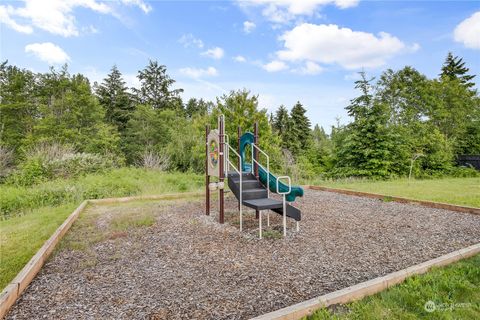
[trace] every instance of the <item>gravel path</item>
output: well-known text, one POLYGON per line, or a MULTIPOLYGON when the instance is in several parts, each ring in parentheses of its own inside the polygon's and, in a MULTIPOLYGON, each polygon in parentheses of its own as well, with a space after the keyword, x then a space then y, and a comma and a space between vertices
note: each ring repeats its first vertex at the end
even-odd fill
MULTIPOLYGON (((319 191, 306 190, 305 196, 297 202, 303 213, 299 234, 295 233, 293 221, 289 226, 288 239, 276 238, 277 232, 269 232, 271 239, 257 240, 257 223, 251 210, 246 214, 245 233, 238 232, 235 200, 230 198, 226 203, 226 224, 222 226, 215 221, 215 216, 207 217, 203 215, 203 199, 184 202, 144 203, 93 208, 87 213, 97 215, 96 229, 107 229, 113 213, 129 211, 150 212, 157 217, 154 225, 147 227, 132 228, 101 241, 89 244, 88 250, 74 250, 66 246, 52 257, 10 312, 7 319, 215 319, 243 319, 262 314, 407 267, 473 244, 480 242, 480 216, 319 191)), ((274 229, 281 230, 281 217, 273 213, 269 215, 274 229)), ((77 227, 69 233, 87 236, 92 230, 84 233, 77 227)))

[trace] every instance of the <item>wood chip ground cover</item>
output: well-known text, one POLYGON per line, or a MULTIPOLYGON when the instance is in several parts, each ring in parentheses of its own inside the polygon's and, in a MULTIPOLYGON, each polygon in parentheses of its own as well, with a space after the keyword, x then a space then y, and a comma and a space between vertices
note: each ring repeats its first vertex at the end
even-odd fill
POLYGON ((202 319, 245 319, 281 308, 425 261, 472 244, 480 242, 480 216, 443 210, 311 190, 306 190, 305 195, 296 205, 302 210, 303 216, 299 233, 295 232, 294 223, 290 220, 288 238, 279 237, 281 229, 281 216, 271 212, 271 228, 266 234, 270 238, 261 240, 257 238, 258 224, 253 211, 246 209, 243 234, 238 229, 237 201, 231 197, 226 200, 226 225, 219 225, 216 221, 217 206, 214 202, 211 217, 204 216, 204 200, 148 202, 93 207, 83 214, 62 242, 59 248, 9 313, 7 319, 202 319))

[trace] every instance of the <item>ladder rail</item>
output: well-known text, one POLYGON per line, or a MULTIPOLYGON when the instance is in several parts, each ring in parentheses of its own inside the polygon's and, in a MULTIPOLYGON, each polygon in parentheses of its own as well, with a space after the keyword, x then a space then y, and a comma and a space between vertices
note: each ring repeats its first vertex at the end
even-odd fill
POLYGON ((230 160, 230 149, 240 160, 240 164, 242 159, 242 158, 238 152, 232 147, 231 147, 229 143, 226 143, 227 148, 225 149, 229 151, 227 151, 225 156, 227 165, 232 167, 239 175, 239 203, 240 231, 242 231, 243 227, 243 213, 242 209, 243 203, 243 188, 242 175, 242 171, 240 167, 238 170, 234 163, 230 160))
POLYGON ((270 197, 270 190, 269 186, 270 176, 270 167, 269 165, 270 159, 269 155, 260 148, 254 143, 251 144, 252 162, 251 169, 253 173, 254 167, 254 163, 255 163, 263 169, 267 174, 267 197, 270 197), (266 168, 258 161, 254 158, 254 149, 258 150, 261 153, 266 157, 267 163, 267 168, 266 168))
MULTIPOLYGON (((277 193, 282 195, 283 199, 283 234, 285 238, 286 236, 286 194, 289 194, 291 191, 291 180, 289 176, 278 176, 276 180, 276 188, 277 193), (279 189, 279 183, 281 179, 287 179, 288 183, 288 191, 286 192, 280 192, 279 189)), ((297 230, 298 228, 298 223, 297 225, 297 230)))

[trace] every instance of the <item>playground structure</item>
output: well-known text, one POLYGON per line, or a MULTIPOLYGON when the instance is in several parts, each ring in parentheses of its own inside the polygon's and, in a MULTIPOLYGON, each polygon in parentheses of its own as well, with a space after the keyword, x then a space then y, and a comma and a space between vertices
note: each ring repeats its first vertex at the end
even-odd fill
POLYGON ((301 211, 290 203, 298 197, 302 197, 304 193, 302 187, 291 186, 291 180, 289 176, 274 176, 270 170, 270 156, 258 146, 258 123, 254 123, 254 133, 247 132, 241 136, 241 128, 238 126, 238 151, 231 146, 229 136, 225 134, 224 115, 218 117, 218 129, 211 130, 207 124, 206 129, 206 209, 206 215, 210 215, 210 191, 219 190, 219 223, 224 224, 224 196, 225 178, 227 178, 229 188, 238 200, 240 231, 243 231, 243 205, 256 210, 256 217, 259 221, 259 238, 262 239, 262 211, 267 209, 267 226, 270 226, 269 210, 273 211, 283 216, 283 236, 286 237, 287 223, 287 217, 294 219, 296 223, 296 231, 299 232, 299 222, 301 218, 301 211), (247 164, 246 148, 250 145, 251 161, 247 164), (272 198, 271 192, 282 196, 282 201, 272 198), (261 153, 267 162, 261 163, 259 159, 261 153), (235 164, 230 157, 231 152, 237 159, 235 164), (218 177, 218 182, 211 182, 210 177, 218 177))

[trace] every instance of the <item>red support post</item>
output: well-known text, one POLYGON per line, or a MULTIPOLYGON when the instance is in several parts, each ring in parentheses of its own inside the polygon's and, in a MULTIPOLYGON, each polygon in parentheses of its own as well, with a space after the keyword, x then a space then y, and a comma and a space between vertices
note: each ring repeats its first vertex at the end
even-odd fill
MULTIPOLYGON (((257 162, 255 162, 254 163, 254 174, 258 181, 259 177, 258 168, 258 163, 257 165, 258 159, 258 152, 257 148, 254 148, 253 152, 254 154, 254 158, 257 162)), ((257 147, 258 141, 258 122, 255 122, 254 125, 254 143, 257 147)), ((259 217, 259 210, 256 210, 256 219, 260 218, 259 217)))
POLYGON ((208 144, 208 137, 210 130, 210 129, 209 125, 206 125, 205 130, 205 148, 206 152, 205 167, 205 173, 206 193, 206 215, 210 215, 210 191, 209 189, 210 177, 208 174, 208 159, 209 155, 208 144))
MULTIPOLYGON (((224 120, 223 116, 220 116, 219 119, 219 155, 219 178, 220 184, 223 184, 224 180, 224 124, 224 120)), ((219 202, 220 200, 219 207, 219 221, 222 225, 224 222, 224 189, 223 187, 219 189, 219 202)))

